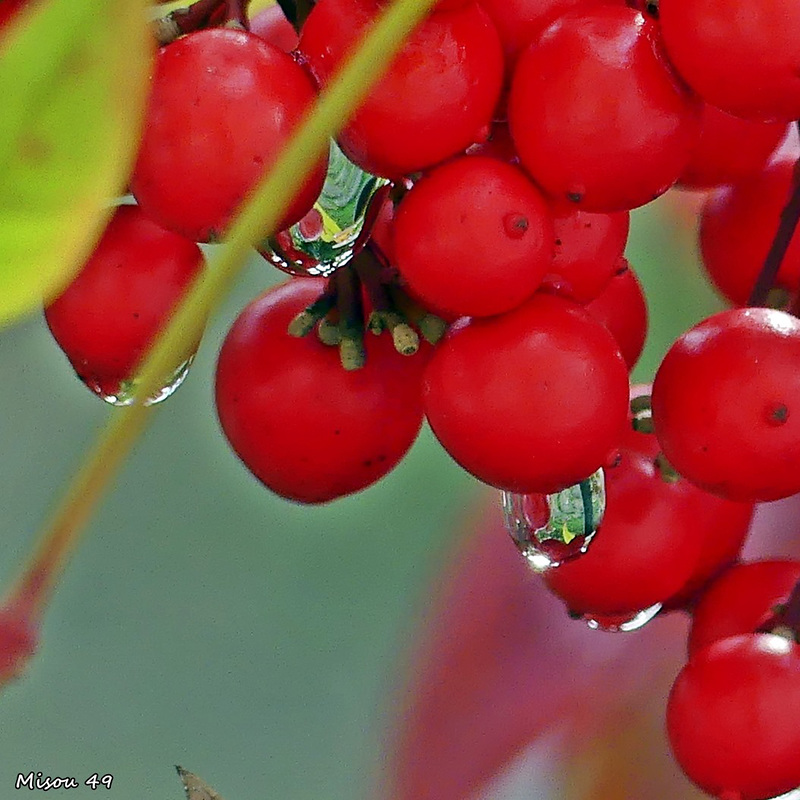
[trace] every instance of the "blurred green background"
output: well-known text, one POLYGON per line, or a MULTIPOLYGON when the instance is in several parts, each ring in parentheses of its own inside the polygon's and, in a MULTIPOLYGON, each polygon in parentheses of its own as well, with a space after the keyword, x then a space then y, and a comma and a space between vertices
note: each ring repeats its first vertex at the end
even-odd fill
MULTIPOLYGON (((351 800, 370 797, 382 758, 382 740, 392 715, 390 698, 413 645, 425 599, 480 488, 446 457, 427 430, 404 462, 385 481, 359 495, 319 508, 300 507, 276 498, 260 486, 230 452, 217 427, 212 400, 213 366, 223 335, 243 305, 282 276, 254 258, 210 326, 189 379, 157 414, 96 517, 46 616, 41 649, 25 678, 6 690, 0 701, 0 798, 10 798, 18 772, 86 778, 93 773, 113 774, 113 800, 176 799, 183 795, 172 765, 180 764, 204 777, 227 800, 351 800)), ((25 558, 52 503, 108 412, 77 380, 38 316, 0 333, 0 443, 0 488, 5 525, 0 547, 0 578, 6 587, 25 558)), ((644 282, 651 305, 652 331, 636 377, 647 380, 672 338, 719 304, 697 271, 692 230, 668 198, 635 213, 628 255, 644 282)), ((51 793, 75 798, 102 796, 108 790, 84 788, 51 793)))

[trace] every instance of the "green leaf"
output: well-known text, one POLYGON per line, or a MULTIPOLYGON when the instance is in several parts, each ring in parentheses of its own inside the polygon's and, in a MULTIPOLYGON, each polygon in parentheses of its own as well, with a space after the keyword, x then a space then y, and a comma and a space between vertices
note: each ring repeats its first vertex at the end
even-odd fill
POLYGON ((153 50, 147 19, 149 0, 40 0, 30 4, 0 36, 0 93, 3 109, 0 119, 0 288, 0 326, 37 307, 59 292, 89 255, 108 218, 113 200, 124 191, 137 146, 153 50))

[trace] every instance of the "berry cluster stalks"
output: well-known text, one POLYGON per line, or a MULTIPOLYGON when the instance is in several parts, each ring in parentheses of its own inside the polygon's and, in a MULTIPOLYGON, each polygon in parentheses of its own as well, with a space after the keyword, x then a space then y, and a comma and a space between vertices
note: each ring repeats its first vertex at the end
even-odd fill
MULTIPOLYGON (((0 607, 0 633, 16 632, 23 622, 27 635, 36 630, 52 593, 93 513, 149 419, 152 407, 144 405, 144 400, 158 390, 162 377, 175 362, 175 355, 187 351, 212 310, 228 290, 255 245, 267 231, 274 231, 292 197, 285 186, 300 186, 371 87, 379 79, 408 34, 430 9, 434 0, 397 0, 389 5, 339 71, 297 133, 239 211, 223 244, 207 269, 193 285, 137 370, 133 404, 113 412, 40 534, 36 548, 0 607)), ((8 653, 13 664, 5 671, 0 663, 0 684, 21 671, 18 663, 32 656, 33 635, 17 636, 19 653, 8 653)), ((226 8, 246 8, 247 2, 227 3, 226 8)), ((209 1, 196 11, 197 15, 212 5, 209 1)))
MULTIPOLYGON (((193 4, 173 11, 156 19, 153 23, 153 32, 157 42, 161 46, 171 43, 181 36, 212 26, 221 26, 249 30, 249 6, 253 0, 197 0, 193 4)), ((278 4, 295 29, 299 30, 314 5, 313 0, 278 0, 278 4)))

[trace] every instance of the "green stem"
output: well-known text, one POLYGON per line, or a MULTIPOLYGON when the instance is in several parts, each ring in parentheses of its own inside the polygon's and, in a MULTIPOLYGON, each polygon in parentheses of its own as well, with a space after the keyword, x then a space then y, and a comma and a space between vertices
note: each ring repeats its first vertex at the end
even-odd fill
POLYGON ((38 545, 7 600, 27 603, 41 613, 92 515, 147 422, 152 409, 141 402, 158 390, 161 378, 176 361, 177 354, 184 353, 197 340, 209 314, 231 286, 254 245, 275 229, 293 195, 287 188, 301 186, 318 160, 327 152, 330 142, 384 71, 410 31, 424 17, 434 0, 396 0, 378 19, 353 55, 339 70, 307 118, 237 216, 221 248, 187 294, 143 362, 134 385, 134 405, 114 411, 40 535, 38 545))

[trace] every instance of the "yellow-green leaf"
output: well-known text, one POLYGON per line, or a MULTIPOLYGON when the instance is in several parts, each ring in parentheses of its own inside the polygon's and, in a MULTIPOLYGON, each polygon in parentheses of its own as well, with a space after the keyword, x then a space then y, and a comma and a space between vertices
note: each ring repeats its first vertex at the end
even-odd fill
POLYGON ((147 19, 149 0, 39 0, 31 3, 0 36, 0 242, 0 326, 39 306, 63 288, 90 253, 107 220, 114 198, 124 191, 139 137, 153 49, 147 19))

